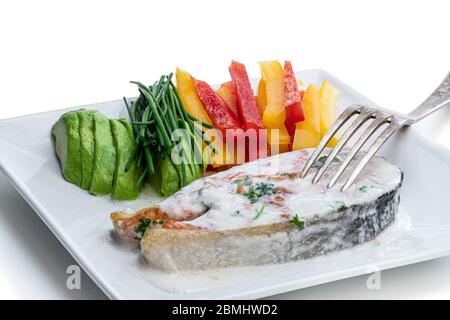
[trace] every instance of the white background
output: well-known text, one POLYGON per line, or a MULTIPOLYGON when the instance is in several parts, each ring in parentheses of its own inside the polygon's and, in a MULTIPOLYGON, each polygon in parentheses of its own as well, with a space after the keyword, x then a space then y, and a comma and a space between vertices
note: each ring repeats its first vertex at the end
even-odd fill
MULTIPOLYGON (((245 1, 241 0, 203 1, 80 1, 2 1, 0 5, 0 119, 55 109, 105 101, 135 95, 135 89, 128 81, 154 82, 162 73, 172 72, 178 66, 213 84, 225 81, 229 78, 227 67, 232 58, 246 64, 250 77, 258 77, 257 60, 290 59, 296 70, 315 68, 325 69, 343 80, 375 102, 385 107, 406 112, 412 109, 426 97, 450 69, 450 1, 306 1, 245 1)), ((104 298, 99 289, 84 275, 81 291, 68 291, 65 286, 65 268, 74 261, 0 174, 0 231, 5 238, 0 245, 0 298, 104 298)), ((368 291, 365 276, 286 294, 283 298, 450 298, 450 257, 384 272, 382 272, 382 290, 368 291)))

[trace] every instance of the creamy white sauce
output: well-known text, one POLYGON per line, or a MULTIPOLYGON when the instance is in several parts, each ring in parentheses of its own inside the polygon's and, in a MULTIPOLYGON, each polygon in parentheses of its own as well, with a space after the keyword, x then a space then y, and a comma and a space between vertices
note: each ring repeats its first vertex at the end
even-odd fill
POLYGON ((317 184, 310 183, 317 170, 313 168, 304 179, 297 177, 278 180, 277 176, 300 173, 309 155, 312 150, 302 150, 282 154, 237 166, 230 169, 195 181, 161 202, 159 206, 161 210, 167 213, 170 218, 178 220, 186 220, 192 225, 213 230, 224 230, 265 225, 290 220, 297 214, 299 218, 308 220, 326 215, 343 205, 348 206, 366 203, 374 200, 383 194, 395 188, 401 179, 401 173, 399 169, 382 158, 374 157, 353 185, 345 192, 340 191, 342 184, 353 170, 361 156, 357 157, 349 166, 338 184, 329 190, 327 187, 332 175, 340 164, 340 160, 334 161, 317 184), (252 203, 242 194, 259 183, 271 183, 274 187, 275 193, 261 197, 256 202, 252 203), (251 185, 242 185, 241 193, 238 193, 238 185, 235 181, 247 176, 251 185), (275 204, 277 200, 280 205, 275 204))

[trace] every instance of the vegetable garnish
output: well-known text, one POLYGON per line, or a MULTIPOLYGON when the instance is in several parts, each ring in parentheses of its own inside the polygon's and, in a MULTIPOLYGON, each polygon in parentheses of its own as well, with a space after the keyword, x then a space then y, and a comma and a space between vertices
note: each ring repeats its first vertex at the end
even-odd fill
POLYGON ((197 94, 204 107, 212 121, 214 127, 222 131, 223 137, 224 139, 226 136, 226 130, 236 130, 243 129, 237 117, 233 111, 221 97, 204 81, 198 80, 192 77, 197 94))
POLYGON ((236 93, 237 103, 237 110, 241 121, 245 129, 251 129, 258 130, 264 128, 254 95, 245 66, 241 63, 232 60, 229 70, 232 79, 232 83, 236 93))
POLYGON ((370 188, 374 188, 372 186, 364 185, 359 187, 358 186, 358 190, 362 192, 363 193, 367 192, 370 188))
POLYGON ((322 156, 315 161, 314 162, 311 167, 314 168, 318 169, 318 168, 322 167, 326 160, 327 160, 328 156, 324 155, 325 156, 322 156))
POLYGON ((337 210, 341 209, 346 208, 346 206, 344 202, 342 201, 335 201, 334 203, 329 205, 332 209, 336 209, 337 210))
POLYGON ((146 230, 152 225, 156 225, 163 224, 163 221, 161 220, 151 220, 151 219, 146 217, 140 220, 138 225, 134 230, 136 237, 136 239, 142 239, 143 236, 146 230))
POLYGON ((285 61, 284 68, 285 99, 286 114, 285 125, 288 132, 293 140, 295 133, 296 124, 305 120, 304 112, 302 103, 302 99, 299 89, 298 91, 297 81, 290 61, 285 61))
POLYGON ((231 215, 231 216, 236 217, 237 216, 241 216, 242 217, 241 211, 239 210, 235 210, 231 215))
POLYGON ((261 197, 274 194, 276 191, 276 189, 272 183, 259 182, 254 185, 256 186, 252 186, 247 189, 243 194, 252 204, 258 201, 261 197))
POLYGON ((136 157, 139 162, 144 163, 144 169, 137 183, 142 183, 147 175, 156 183, 161 194, 168 196, 192 181, 199 178, 207 167, 207 162, 204 158, 201 144, 202 140, 216 153, 210 142, 204 137, 202 128, 211 128, 211 125, 197 119, 187 113, 178 95, 172 82, 172 74, 161 76, 159 80, 150 86, 146 86, 139 82, 131 81, 137 85, 140 93, 139 98, 129 104, 126 98, 124 99, 132 124, 137 146, 136 151, 129 160, 126 170, 136 157))
POLYGON ((247 186, 251 185, 252 181, 251 183, 249 176, 245 176, 244 178, 238 179, 232 182, 234 183, 234 184, 247 186))
POLYGON ((255 217, 254 216, 254 220, 258 219, 260 217, 264 210, 266 206, 265 202, 257 211, 257 213, 255 217))
POLYGON ((296 214, 293 218, 293 219, 288 222, 290 222, 297 226, 299 229, 303 229, 305 226, 305 220, 303 219, 299 219, 298 214, 296 214))
MULTIPOLYGON (((314 162, 311 167, 317 169, 318 169, 323 166, 326 161, 328 157, 329 156, 325 155, 323 156, 322 156, 315 161, 314 162)), ((342 160, 340 158, 336 156, 333 160, 333 162, 338 162, 342 160)))

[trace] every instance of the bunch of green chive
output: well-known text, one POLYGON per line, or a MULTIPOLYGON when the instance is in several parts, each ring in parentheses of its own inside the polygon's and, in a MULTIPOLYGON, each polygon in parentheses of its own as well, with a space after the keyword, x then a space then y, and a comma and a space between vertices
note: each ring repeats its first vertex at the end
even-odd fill
POLYGON ((215 153, 217 153, 210 141, 205 138, 203 128, 211 129, 212 126, 193 117, 187 113, 172 81, 172 72, 168 75, 163 75, 152 86, 146 86, 139 82, 132 81, 130 82, 137 85, 140 93, 139 97, 133 101, 123 98, 130 118, 136 140, 137 149, 127 163, 126 171, 136 157, 138 162, 144 169, 137 183, 141 184, 147 175, 152 176, 158 173, 156 157, 168 157, 175 167, 178 174, 180 188, 188 184, 188 177, 199 178, 205 170, 208 164, 202 151, 202 141, 215 153), (171 159, 172 151, 177 144, 181 144, 179 155, 184 160, 177 164, 171 159), (184 134, 177 137, 178 141, 174 141, 173 134, 178 129, 184 129, 184 134))

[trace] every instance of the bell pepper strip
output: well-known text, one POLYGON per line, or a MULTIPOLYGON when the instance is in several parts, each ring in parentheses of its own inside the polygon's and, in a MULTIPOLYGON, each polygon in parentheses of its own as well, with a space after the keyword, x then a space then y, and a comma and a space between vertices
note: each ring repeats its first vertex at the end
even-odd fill
POLYGON ((284 85, 284 72, 282 67, 278 61, 259 62, 262 75, 258 89, 258 102, 259 108, 262 113, 262 118, 264 126, 268 129, 268 141, 270 148, 272 154, 289 150, 290 138, 285 126, 286 115, 284 85), (269 129, 277 129, 273 131, 269 129))
POLYGON ((279 153, 282 153, 290 151, 290 140, 291 140, 290 136, 285 127, 282 127, 278 128, 272 128, 267 130, 267 139, 269 147, 269 151, 268 151, 271 155, 275 155, 279 153))
POLYGON ((236 93, 237 109, 242 124, 245 129, 244 137, 245 143, 245 149, 246 153, 245 157, 245 161, 251 161, 268 156, 267 145, 267 136, 258 108, 252 87, 246 70, 245 65, 232 60, 229 70, 234 88, 236 93))
POLYGON ((235 90, 232 82, 228 80, 228 82, 223 83, 217 91, 216 91, 219 96, 224 100, 233 111, 233 112, 239 119, 237 104, 237 99, 235 90))
POLYGON ((178 68, 176 70, 176 88, 184 107, 189 114, 194 117, 200 120, 209 124, 213 124, 208 114, 204 108, 198 96, 193 82, 189 73, 178 68))
POLYGON ((261 101, 266 104, 262 106, 263 116, 263 123, 266 128, 277 128, 284 125, 286 115, 284 105, 284 73, 283 69, 278 61, 268 61, 264 62, 259 62, 262 75, 263 88, 261 91, 261 101))
POLYGON ((225 134, 225 130, 230 129, 235 130, 242 129, 238 119, 234 114, 232 110, 224 100, 204 81, 198 80, 192 77, 194 84, 196 90, 199 98, 202 104, 212 121, 214 127, 220 130, 225 134))
POLYGON ((304 110, 305 120, 296 124, 294 139, 292 146, 292 150, 297 150, 307 148, 315 148, 321 140, 320 133, 320 89, 311 83, 303 94, 302 92, 303 97, 302 101, 304 110))
POLYGON ((292 139, 294 138, 295 130, 296 123, 305 120, 304 113, 302 102, 302 98, 300 93, 298 89, 297 83, 293 69, 290 61, 285 61, 284 68, 285 102, 284 104, 286 108, 286 116, 285 125, 288 132, 292 139))
MULTIPOLYGON (((322 84, 320 90, 320 133, 321 139, 331 127, 334 122, 336 118, 336 105, 337 99, 340 94, 340 92, 325 80, 322 84)), ((327 146, 331 147, 335 146, 339 139, 339 137, 336 133, 330 141, 327 146)))
POLYGON ((266 94, 266 81, 263 79, 261 79, 258 85, 256 100, 256 101, 261 118, 262 117, 263 117, 265 106, 267 105, 266 94))
POLYGON ((246 130, 251 129, 258 130, 264 128, 258 109, 254 95, 248 76, 246 69, 244 65, 236 61, 232 61, 229 70, 236 93, 238 113, 243 125, 246 130))
POLYGON ((216 129, 209 129, 204 132, 204 136, 209 140, 216 150, 215 154, 209 147, 203 146, 203 152, 209 160, 211 166, 218 169, 228 165, 234 163, 233 155, 228 146, 224 142, 223 134, 220 130, 216 129))
MULTIPOLYGON (((190 115, 200 120, 209 124, 213 123, 203 106, 197 94, 196 89, 189 73, 178 68, 176 70, 176 88, 185 109, 190 115)), ((208 146, 204 142, 202 148, 204 153, 206 152, 208 156, 210 164, 215 167, 222 166, 230 162, 226 149, 221 139, 217 141, 214 141, 214 129, 206 131, 205 136, 212 144, 217 152, 215 155, 208 146)))

